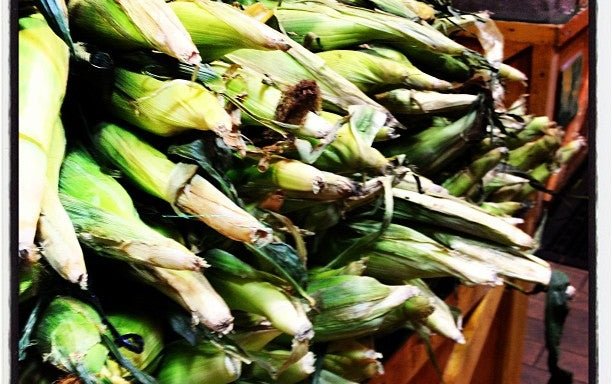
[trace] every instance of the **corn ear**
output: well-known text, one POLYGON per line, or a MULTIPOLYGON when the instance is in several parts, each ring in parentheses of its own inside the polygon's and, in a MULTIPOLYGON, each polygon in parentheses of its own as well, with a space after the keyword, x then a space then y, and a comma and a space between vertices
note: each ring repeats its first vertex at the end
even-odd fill
POLYGON ((413 52, 460 54, 466 51, 466 48, 448 38, 429 26, 424 26, 407 18, 395 16, 331 2, 317 1, 286 2, 276 9, 275 14, 283 27, 291 36, 299 42, 303 42, 309 33, 316 40, 312 46, 321 50, 331 50, 366 43, 372 41, 386 41, 401 45, 413 52))
POLYGON ((263 353, 258 353, 258 358, 264 360, 267 366, 265 369, 256 363, 253 368, 253 376, 259 380, 272 381, 279 384, 296 384, 301 382, 310 376, 315 370, 315 355, 310 351, 296 361, 288 365, 286 364, 292 357, 292 352, 284 350, 274 350, 263 353))
POLYGON ((19 162, 18 170, 19 216, 19 233, 18 238, 20 255, 24 258, 34 260, 38 258, 34 241, 45 188, 47 167, 47 156, 54 127, 58 118, 66 88, 68 72, 69 51, 67 45, 51 30, 40 13, 19 19, 18 45, 19 63, 19 157, 28 160, 19 162))
POLYGON ((500 218, 490 215, 476 206, 454 198, 426 194, 393 188, 396 210, 394 216, 400 219, 429 223, 460 231, 483 239, 487 239, 501 244, 515 246, 522 248, 529 248, 535 245, 532 237, 500 218))
POLYGON ((262 125, 284 134, 292 134, 298 137, 315 138, 326 138, 335 132, 336 127, 317 115, 321 107, 321 97, 319 87, 314 81, 308 80, 300 81, 291 86, 283 87, 282 90, 258 73, 247 68, 241 68, 221 62, 213 62, 212 67, 225 81, 224 95, 242 110, 241 118, 243 123, 249 125, 262 125))
POLYGON ((73 283, 80 285, 83 289, 87 288, 87 272, 83 254, 74 229, 69 217, 62 205, 58 195, 60 169, 64 156, 66 144, 64 130, 60 119, 55 126, 49 149, 47 168, 47 181, 41 206, 41 215, 38 222, 37 240, 41 245, 43 255, 52 267, 65 279, 73 283))
POLYGON ((510 81, 515 81, 526 82, 528 79, 526 75, 521 71, 505 63, 501 63, 499 67, 499 76, 503 79, 510 81))
POLYGON ((320 171, 314 167, 296 160, 280 159, 271 163, 266 171, 262 172, 255 166, 249 167, 245 172, 246 179, 244 183, 245 188, 264 189, 283 189, 285 196, 319 200, 335 200, 358 194, 358 185, 351 179, 328 172, 320 171))
POLYGON ((35 330, 37 345, 45 360, 63 371, 79 373, 79 375, 86 375, 90 380, 98 376, 103 369, 109 354, 108 350, 102 343, 101 334, 105 333, 106 329, 98 313, 91 307, 71 297, 60 296, 53 299, 44 312, 35 330))
POLYGON ((407 162, 417 167, 420 172, 426 175, 436 173, 454 159, 466 150, 468 146, 464 137, 477 125, 479 118, 477 110, 473 110, 451 124, 440 126, 435 125, 410 137, 410 141, 401 140, 382 149, 382 152, 387 156, 405 155, 407 162))
POLYGON ((205 261, 174 240, 165 237, 149 227, 141 221, 127 192, 110 176, 103 174, 91 156, 83 150, 77 150, 70 153, 65 159, 60 178, 60 198, 72 222, 81 242, 104 255, 132 262, 169 268, 198 270, 206 265, 205 261))
POLYGON ((222 101, 216 96, 201 85, 190 81, 180 79, 161 81, 147 75, 133 72, 120 68, 115 71, 115 85, 110 104, 110 110, 112 114, 140 128, 161 136, 172 136, 188 130, 211 130, 224 139, 227 145, 243 149, 245 145, 237 133, 233 131, 232 120, 229 114, 224 109, 222 101))
POLYGON ((183 62, 191 64, 198 64, 202 61, 199 53, 182 23, 163 0, 71 0, 68 5, 69 17, 76 33, 97 44, 105 45, 117 49, 131 50, 143 48, 161 51, 183 62))
POLYGON ((359 382, 375 377, 384 373, 384 369, 380 359, 384 356, 374 350, 354 340, 340 340, 329 344, 325 355, 323 358, 323 368, 339 375, 345 378, 359 382))
MULTIPOLYGON (((410 279, 419 278, 453 276, 468 284, 476 284, 499 285, 501 281, 494 270, 490 266, 471 261, 466 257, 443 246, 433 239, 413 229, 392 223, 370 250, 365 251, 362 256, 368 258, 366 274, 374 277, 384 282, 397 284, 410 279)), ((377 224, 371 221, 365 221, 352 224, 351 228, 362 234, 372 233, 377 224)))
POLYGON ((18 288, 18 301, 21 303, 39 295, 41 285, 41 281, 44 277, 45 271, 43 266, 39 261, 31 262, 27 260, 24 260, 19 263, 17 270, 18 288))
POLYGON ((431 290, 423 280, 419 279, 408 280, 407 283, 418 287, 424 297, 429 298, 435 309, 433 313, 426 318, 424 325, 432 331, 450 339, 460 344, 464 344, 465 340, 457 321, 454 317, 448 305, 434 293, 431 290))
POLYGON ((320 374, 319 379, 320 384, 360 384, 357 382, 346 379, 345 378, 334 373, 324 369, 325 370, 322 370, 320 374))
POLYGON ((311 339, 313 335, 312 325, 307 317, 302 304, 296 299, 292 297, 281 288, 270 282, 263 279, 260 273, 234 256, 224 251, 219 251, 208 254, 211 259, 212 267, 209 276, 214 287, 224 297, 230 308, 260 315, 266 317, 275 328, 294 337, 299 343, 311 339))
POLYGON ((217 59, 237 49, 246 48, 261 50, 289 50, 288 38, 259 21, 241 12, 229 4, 214 1, 202 0, 182 0, 171 2, 169 6, 186 28, 194 42, 200 49, 205 61, 217 59))
POLYGON ((272 51, 260 51, 249 49, 241 49, 228 54, 225 58, 233 63, 249 68, 261 74, 265 74, 278 86, 291 86, 303 80, 314 80, 320 88, 324 105, 333 110, 348 112, 350 106, 359 105, 370 106, 386 114, 387 119, 391 126, 401 126, 393 116, 380 105, 366 95, 353 84, 327 66, 322 59, 295 42, 291 42, 291 48, 288 52, 272 51))
POLYGON ((366 169, 370 169, 384 174, 390 162, 377 149, 373 148, 372 144, 378 133, 385 125, 385 115, 378 110, 365 106, 351 106, 349 110, 349 121, 338 130, 336 139, 328 146, 314 163, 317 168, 333 172, 349 172, 366 169))
POLYGON ((327 1, 300 1, 285 3, 275 10, 275 15, 284 29, 292 38, 310 49, 324 51, 345 48, 371 42, 382 42, 398 48, 418 64, 434 68, 447 78, 466 80, 471 74, 470 68, 464 61, 474 60, 483 63, 483 58, 447 37, 427 24, 424 25, 406 18, 327 1))
POLYGON ((406 285, 396 286, 389 286, 382 284, 372 277, 349 275, 338 275, 310 280, 308 287, 308 293, 317 301, 317 311, 313 316, 313 322, 315 333, 315 341, 325 341, 359 337, 372 334, 395 326, 407 318, 407 314, 403 311, 402 307, 409 299, 418 294, 418 290, 414 287, 406 285), (397 313, 390 313, 399 308, 397 313))
POLYGON ((501 275, 506 277, 548 285, 550 281, 551 273, 550 266, 545 262, 532 255, 527 255, 508 247, 503 247, 476 240, 438 231, 431 231, 433 237, 455 250, 482 262, 492 265, 501 275))
POLYGON ((376 95, 374 98, 390 111, 395 114, 417 115, 428 114, 438 114, 462 111, 467 109, 475 103, 478 98, 476 95, 464 94, 446 94, 429 91, 418 91, 411 89, 397 89, 376 95))
POLYGON ((214 289, 202 273, 189 271, 176 271, 163 268, 133 267, 134 273, 143 281, 154 287, 176 302, 191 314, 194 324, 203 324, 214 332, 221 334, 228 334, 233 328, 233 318, 227 305, 223 299, 214 289))
POLYGON ((223 350, 208 341, 204 341, 195 346, 190 345, 186 342, 182 341, 173 344, 167 348, 164 358, 160 363, 160 369, 157 378, 161 384, 198 384, 202 383, 211 384, 228 384, 234 382, 240 377, 242 370, 242 362, 237 358, 225 353, 223 350))
POLYGON ((264 246, 272 240, 271 230, 266 227, 232 201, 203 177, 196 175, 197 166, 180 163, 176 164, 168 160, 166 156, 128 131, 114 124, 104 123, 100 127, 94 141, 95 146, 138 186, 150 194, 166 201, 185 214, 193 215, 223 235, 233 240, 264 246))
MULTIPOLYGON (((500 169, 496 168, 488 172, 482 179, 483 188, 483 196, 487 197, 499 190, 499 189, 507 187, 512 187, 513 190, 517 190, 530 181, 527 179, 504 172, 500 169)), ((473 188, 468 194, 468 196, 473 196, 476 192, 476 188, 473 188)))
POLYGON ((519 202, 510 201, 498 202, 491 202, 487 201, 480 204, 480 208, 493 215, 498 216, 513 216, 517 211, 526 207, 525 203, 519 202))
POLYGON ((560 132, 551 132, 534 141, 525 144, 509 152, 507 161, 509 165, 523 171, 529 171, 540 163, 550 158, 559 147, 561 144, 561 139, 560 132))
POLYGON ((448 191, 443 187, 435 183, 431 180, 427 178, 412 172, 408 172, 395 186, 395 188, 409 191, 429 194, 444 195, 449 195, 448 191))
POLYGON ((325 61, 326 65, 353 83, 363 92, 370 93, 386 88, 394 88, 400 86, 405 86, 412 89, 429 90, 449 90, 452 86, 449 82, 438 79, 423 72, 414 66, 409 61, 399 62, 360 51, 342 50, 333 50, 316 54, 325 61))
POLYGON ((550 129, 554 127, 554 122, 551 122, 547 116, 539 116, 528 119, 527 123, 519 130, 517 132, 511 131, 514 134, 506 136, 506 143, 510 149, 515 149, 529 142, 535 141, 545 135, 550 129))
POLYGON ((485 174, 495 167, 504 157, 508 153, 508 149, 504 147, 500 147, 487 152, 486 154, 472 162, 469 166, 445 181, 442 185, 452 196, 462 196, 483 178, 485 174))

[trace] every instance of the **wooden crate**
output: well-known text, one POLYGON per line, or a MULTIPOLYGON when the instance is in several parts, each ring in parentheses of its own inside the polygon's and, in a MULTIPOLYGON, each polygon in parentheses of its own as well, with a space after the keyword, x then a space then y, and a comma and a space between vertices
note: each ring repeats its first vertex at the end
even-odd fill
MULTIPOLYGON (((463 346, 438 336, 433 336, 431 340, 432 348, 442 369, 444 384, 519 384, 523 352, 523 343, 527 313, 527 296, 517 291, 499 287, 493 289, 481 287, 468 288, 461 286, 456 296, 449 297, 447 301, 461 309, 463 314, 467 315, 464 330, 467 342, 463 346)), ((560 73, 579 55, 583 56, 582 73, 583 81, 578 91, 579 107, 575 116, 565 127, 566 132, 564 142, 571 140, 579 133, 587 138, 588 78, 588 8, 581 11, 565 24, 536 24, 520 22, 496 21, 505 38, 505 62, 525 72, 531 78, 527 85, 514 83, 508 86, 506 97, 507 105, 523 94, 529 94, 528 105, 529 112, 536 115, 546 115, 554 121, 558 107, 557 101, 560 73)), ((439 383, 439 377, 427 355, 425 345, 414 335, 385 363, 385 375, 372 379, 370 384, 406 384, 439 383)), ((532 235, 536 230, 543 208, 551 196, 540 193, 532 209, 527 214, 522 229, 532 235)), ((588 153, 585 147, 571 164, 549 180, 548 189, 559 190, 588 153)), ((478 43, 463 39, 462 43, 474 47, 478 43)))

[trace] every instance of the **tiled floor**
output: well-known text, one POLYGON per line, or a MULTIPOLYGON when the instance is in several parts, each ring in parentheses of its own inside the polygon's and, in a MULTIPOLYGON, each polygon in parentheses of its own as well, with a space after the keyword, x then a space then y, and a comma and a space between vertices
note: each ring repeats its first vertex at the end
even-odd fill
MULTIPOLYGON (((567 274, 571 283, 577 290, 576 297, 570 303, 570 311, 565 323, 564 331, 561 342, 561 353, 558 366, 573 372, 574 384, 588 384, 588 350, 589 340, 588 335, 589 323, 588 300, 589 291, 588 284, 588 271, 578 269, 553 263, 553 269, 557 269, 567 274)), ((522 384, 543 384, 548 382, 549 376, 547 365, 547 353, 545 349, 544 328, 544 306, 545 294, 541 293, 530 297, 529 302, 525 340, 521 381, 522 384)))

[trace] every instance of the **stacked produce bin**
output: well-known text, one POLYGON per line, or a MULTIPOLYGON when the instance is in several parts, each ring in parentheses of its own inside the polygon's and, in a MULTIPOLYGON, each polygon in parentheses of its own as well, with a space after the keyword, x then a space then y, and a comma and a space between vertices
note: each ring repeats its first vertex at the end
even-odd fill
MULTIPOLYGON (((504 84, 529 80, 521 71, 503 63, 503 38, 487 14, 463 14, 442 1, 246 1, 228 3, 205 0, 69 0, 19 2, 19 264, 20 380, 24 383, 359 383, 392 377, 398 372, 384 372, 381 341, 407 331, 432 344, 483 351, 488 330, 462 325, 464 315, 474 319, 497 314, 503 297, 547 288, 552 278, 549 264, 533 255, 538 241, 520 228, 523 213, 549 179, 585 146, 582 136, 563 141, 563 132, 549 117, 529 115, 524 97, 506 104, 504 84), (472 50, 449 37, 473 27, 482 49, 472 50)), ((459 366, 463 357, 449 354, 449 364, 459 366)), ((437 372, 454 383, 456 371, 437 372)))

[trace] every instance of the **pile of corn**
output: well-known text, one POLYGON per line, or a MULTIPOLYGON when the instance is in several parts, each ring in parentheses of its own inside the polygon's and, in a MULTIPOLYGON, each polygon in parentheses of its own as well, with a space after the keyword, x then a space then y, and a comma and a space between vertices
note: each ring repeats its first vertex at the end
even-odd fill
POLYGON ((558 169, 585 143, 579 138, 562 145, 562 131, 546 118, 527 115, 521 99, 506 109, 503 104, 503 83, 526 80, 520 72, 456 43, 446 35, 467 24, 491 25, 486 15, 446 15, 442 1, 432 5, 416 0, 296 0, 229 3, 204 0, 39 0, 35 5, 20 1, 19 40, 19 229, 20 373, 21 383, 358 383, 382 373, 381 354, 375 351, 375 337, 408 328, 423 334, 439 334, 464 344, 459 315, 434 293, 440 282, 493 286, 520 281, 547 286, 552 273, 548 264, 532 255, 537 242, 516 227, 520 210, 558 169))

